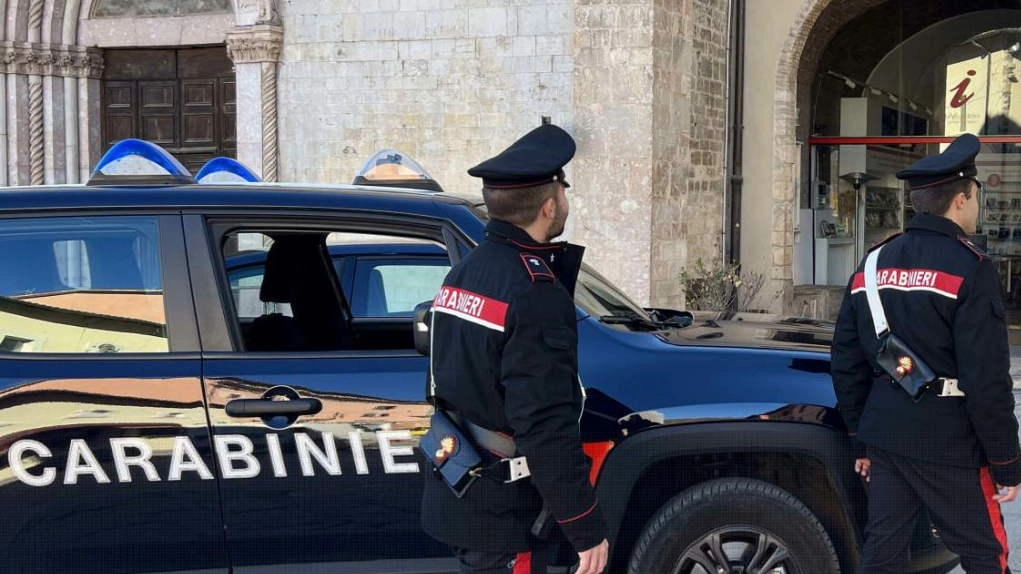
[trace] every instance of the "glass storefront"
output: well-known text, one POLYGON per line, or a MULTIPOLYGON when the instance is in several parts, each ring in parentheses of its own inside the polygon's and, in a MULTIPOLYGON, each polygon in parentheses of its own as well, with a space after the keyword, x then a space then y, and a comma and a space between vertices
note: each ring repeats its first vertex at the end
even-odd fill
POLYGON ((812 111, 813 134, 809 139, 810 182, 801 197, 799 218, 803 235, 811 228, 812 242, 803 242, 794 273, 800 284, 843 286, 869 248, 903 229, 914 214, 905 185, 894 174, 925 156, 940 152, 957 135, 968 132, 978 135, 984 144, 976 162, 983 189, 979 232, 974 238, 1000 266, 1005 299, 1012 307, 1021 307, 1021 10, 994 7, 950 15, 917 30, 904 30, 904 36, 867 62, 840 59, 840 45, 831 45, 818 70, 812 111))
MULTIPOLYGON (((812 206, 815 234, 815 285, 844 285, 854 268, 868 250, 891 235, 901 232, 914 214, 906 186, 894 174, 926 155, 938 153, 952 138, 899 138, 891 141, 876 143, 820 143, 813 145, 813 193, 812 206)), ((995 138, 986 138, 976 162, 979 180, 983 182, 979 228, 972 240, 985 249, 991 258, 1000 264, 1005 297, 1010 304, 1021 305, 1021 147, 1021 137, 1002 136, 995 138)), ((849 141, 860 142, 868 138, 857 138, 849 141)), ((837 138, 819 139, 831 142, 837 138)))

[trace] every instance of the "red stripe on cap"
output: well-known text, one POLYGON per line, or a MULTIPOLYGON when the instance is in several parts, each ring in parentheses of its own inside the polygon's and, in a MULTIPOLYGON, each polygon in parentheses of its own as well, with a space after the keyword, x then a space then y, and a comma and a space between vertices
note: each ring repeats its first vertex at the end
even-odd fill
POLYGON ((518 553, 514 565, 512 574, 532 574, 532 552, 525 552, 523 553, 518 553))
MULTIPOLYGON (((884 268, 877 271, 877 288, 882 289, 892 289, 906 291, 926 291, 935 292, 956 299, 964 280, 962 277, 942 271, 927 269, 916 269, 884 268)), ((851 289, 853 294, 865 290, 864 272, 857 272, 854 276, 851 289)))
POLYGON ((509 305, 507 303, 460 288, 444 286, 440 290, 434 301, 434 307, 436 311, 456 316, 492 329, 503 331, 506 323, 506 317, 509 305))
POLYGON ((981 483, 987 506, 990 521, 996 538, 1000 545, 1002 551, 999 555, 999 560, 1002 573, 1006 573, 1008 564, 1009 552, 1009 544, 1003 521, 1000 504, 992 498, 997 494, 996 488, 988 467, 983 467, 980 471, 981 483))

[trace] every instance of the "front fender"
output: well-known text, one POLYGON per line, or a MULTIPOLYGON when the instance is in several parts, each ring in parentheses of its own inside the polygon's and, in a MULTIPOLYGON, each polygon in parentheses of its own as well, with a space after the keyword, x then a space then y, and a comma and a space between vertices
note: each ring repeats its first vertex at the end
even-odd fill
POLYGON ((857 525, 864 514, 864 493, 860 480, 852 471, 854 456, 851 443, 842 432, 818 424, 760 421, 710 422, 654 427, 631 436, 612 449, 606 458, 598 479, 597 488, 600 504, 610 530, 612 543, 621 536, 621 527, 638 482, 656 463, 687 456, 738 454, 773 453, 801 455, 817 460, 824 468, 827 482, 842 512, 835 522, 846 545, 856 549, 860 547, 860 531, 857 525))

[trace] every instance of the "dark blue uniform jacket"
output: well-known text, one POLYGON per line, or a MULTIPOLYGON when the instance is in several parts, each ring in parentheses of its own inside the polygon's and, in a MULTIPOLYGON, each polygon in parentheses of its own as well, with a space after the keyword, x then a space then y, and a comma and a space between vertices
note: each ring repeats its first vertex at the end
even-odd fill
POLYGON ((530 529, 544 502, 577 552, 591 548, 606 538, 605 528, 589 478, 590 461, 583 453, 579 425, 584 399, 577 368, 577 316, 571 293, 580 269, 582 248, 564 243, 536 244, 523 229, 495 219, 487 227, 487 239, 450 271, 433 306, 431 370, 437 404, 478 425, 513 436, 520 454, 527 457, 532 478, 504 485, 485 478, 476 481, 462 499, 457 499, 437 476, 426 477, 422 519, 426 533, 452 546, 482 551, 515 552, 528 550, 530 529))
POLYGON ((906 456, 949 465, 975 468, 989 465, 994 478, 1003 486, 1021 483, 1018 434, 1004 309, 996 266, 982 251, 969 242, 963 230, 949 219, 924 213, 913 218, 904 234, 887 241, 878 258, 878 287, 890 328, 941 377, 956 378, 967 397, 940 397, 928 390, 917 403, 881 373, 875 360, 878 344, 866 298, 862 263, 852 278, 839 315, 832 350, 832 373, 840 410, 851 432, 863 443, 906 456))

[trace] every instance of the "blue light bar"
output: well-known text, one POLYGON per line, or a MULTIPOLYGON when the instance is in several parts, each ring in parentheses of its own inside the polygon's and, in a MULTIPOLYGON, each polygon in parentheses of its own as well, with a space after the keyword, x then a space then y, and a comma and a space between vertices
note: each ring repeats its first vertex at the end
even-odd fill
POLYGON ((146 141, 135 139, 126 139, 118 142, 109 149, 97 165, 87 185, 142 185, 165 184, 192 184, 196 182, 191 174, 181 163, 162 147, 146 141))
POLYGON ((234 159, 226 157, 217 157, 207 162, 200 170, 196 176, 197 182, 201 184, 225 184, 258 182, 262 180, 243 164, 234 159))

